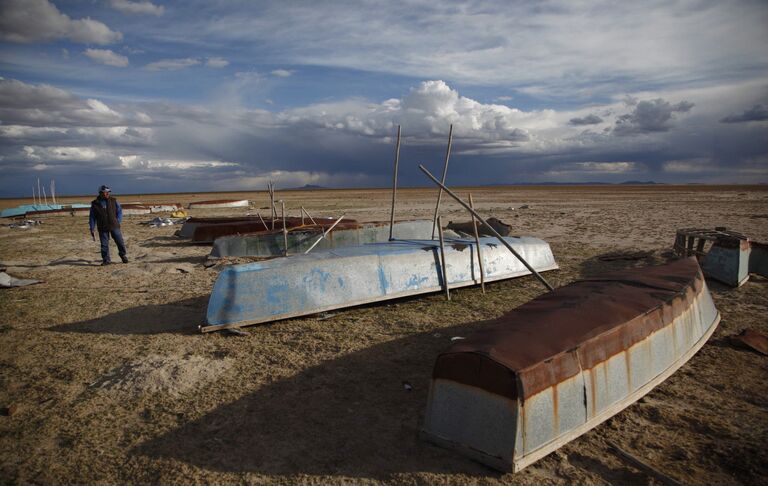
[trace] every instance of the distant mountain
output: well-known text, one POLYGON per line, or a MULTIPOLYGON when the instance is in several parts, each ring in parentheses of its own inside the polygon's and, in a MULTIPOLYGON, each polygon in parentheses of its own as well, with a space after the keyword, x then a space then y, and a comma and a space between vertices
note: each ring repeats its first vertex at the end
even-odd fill
POLYGON ((312 190, 329 189, 323 186, 308 184, 305 185, 301 187, 298 187, 287 189, 284 190, 312 190))
POLYGON ((653 181, 626 181, 619 184, 626 185, 655 185, 660 184, 653 181))

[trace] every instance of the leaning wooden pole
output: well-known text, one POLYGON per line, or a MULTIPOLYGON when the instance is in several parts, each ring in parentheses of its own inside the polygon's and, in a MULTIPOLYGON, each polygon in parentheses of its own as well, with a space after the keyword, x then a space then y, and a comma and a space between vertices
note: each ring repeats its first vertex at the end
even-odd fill
POLYGON ((304 253, 307 254, 323 239, 327 236, 344 217, 345 215, 344 214, 338 218, 328 229, 321 234, 318 238, 304 253))
POLYGON ((282 211, 281 213, 282 217, 282 228, 284 243, 284 256, 287 256, 288 252, 288 245, 287 234, 288 232, 286 223, 285 208, 285 202, 280 200, 282 211))
MULTIPOLYGON (((477 221, 474 215, 472 215, 472 222, 476 244, 477 250, 477 255, 480 273, 480 278, 482 293, 485 293, 483 260, 482 257, 477 221)), ((471 193, 469 193, 469 205, 472 210, 474 210, 473 198, 471 193)))
POLYGON ((473 209, 466 203, 432 175, 423 165, 419 165, 419 169, 432 180, 435 184, 439 186, 450 196, 459 203, 481 222, 485 226, 490 230, 506 248, 510 250, 522 264, 549 290, 555 289, 516 251, 510 244, 473 209))
MULTIPOLYGON (((449 129, 449 136, 444 165, 442 177, 442 184, 444 185, 446 181, 449 160, 451 148, 452 140, 452 123, 449 129)), ((435 228, 438 216, 441 200, 443 188, 441 187, 438 192, 438 195, 433 219, 432 238, 433 240, 435 236, 435 228)))
POLYGON ((447 275, 447 266, 445 258, 444 243, 443 233, 441 221, 441 217, 438 215, 437 220, 438 223, 437 226, 439 237, 440 250, 440 254, 442 273, 445 294, 448 301, 451 301, 449 287, 447 275))
POLYGON ((392 196, 390 226, 389 239, 390 241, 394 239, 393 234, 393 230, 395 214, 395 210, 397 186, 398 171, 400 147, 401 139, 401 127, 402 126, 398 125, 397 134, 397 138, 395 155, 393 179, 392 196))
POLYGON ((275 220, 277 216, 275 205, 274 196, 274 187, 272 182, 270 180, 269 187, 270 204, 271 210, 271 230, 274 231, 275 224, 275 220))

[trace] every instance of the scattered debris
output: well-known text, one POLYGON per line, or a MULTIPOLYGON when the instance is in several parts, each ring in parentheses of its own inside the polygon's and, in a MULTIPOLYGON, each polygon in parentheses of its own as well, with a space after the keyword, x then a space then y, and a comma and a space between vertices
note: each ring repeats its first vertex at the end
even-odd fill
POLYGON ((152 220, 143 224, 147 225, 150 227, 159 227, 175 225, 183 224, 188 218, 183 217, 177 218, 173 218, 157 217, 152 220))
MULTIPOLYGON (((445 228, 463 234, 473 236, 474 234, 474 230, 472 221, 457 223, 450 221, 445 228)), ((511 233, 512 226, 505 223, 495 217, 491 217, 486 220, 491 227, 503 236, 507 236, 511 233)), ((478 222, 477 224, 479 236, 495 236, 483 223, 478 222)))
POLYGON ((413 387, 412 386, 409 382, 405 381, 403 381, 402 384, 405 390, 409 392, 412 391, 413 387))
POLYGON ((625 460, 635 467, 663 484, 670 486, 682 486, 682 483, 653 467, 642 460, 622 449, 614 443, 609 441, 608 444, 619 457, 625 460))
POLYGON ((231 328, 229 329, 225 329, 223 332, 224 335, 237 336, 248 336, 250 333, 244 330, 235 328, 231 328))
POLYGON ((26 229, 30 228, 34 226, 41 225, 44 223, 39 220, 25 220, 14 223, 6 225, 10 228, 21 229, 26 229))
POLYGON ((768 355, 768 336, 758 331, 751 329, 744 329, 739 334, 730 336, 730 341, 737 346, 742 347, 747 347, 764 355, 768 355))
POLYGON ((523 205, 517 208, 518 209, 530 209, 530 206, 528 205, 523 205))
POLYGON ((451 341, 456 341, 466 339, 465 337, 457 336, 453 336, 455 337, 451 337, 451 341))
POLYGON ((0 272, 0 288, 20 287, 35 284, 42 283, 44 282, 40 280, 30 279, 19 279, 11 276, 4 272, 0 272))

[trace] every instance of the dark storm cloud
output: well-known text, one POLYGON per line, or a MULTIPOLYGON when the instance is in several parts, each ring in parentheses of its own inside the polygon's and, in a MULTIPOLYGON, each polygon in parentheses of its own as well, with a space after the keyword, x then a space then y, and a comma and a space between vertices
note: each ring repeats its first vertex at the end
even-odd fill
POLYGON ((693 108, 694 104, 686 101, 682 101, 674 105, 663 99, 659 98, 652 100, 644 100, 636 103, 632 112, 618 117, 613 132, 617 135, 626 135, 641 134, 659 132, 665 132, 671 129, 671 122, 675 113, 685 113, 689 111, 693 108))
POLYGON ((595 114, 591 114, 584 117, 578 118, 572 118, 569 120, 569 124, 575 126, 580 126, 598 124, 604 120, 595 114))
POLYGON ((755 121, 763 121, 768 120, 768 108, 762 104, 757 104, 740 114, 732 114, 721 119, 720 123, 739 123, 755 121))

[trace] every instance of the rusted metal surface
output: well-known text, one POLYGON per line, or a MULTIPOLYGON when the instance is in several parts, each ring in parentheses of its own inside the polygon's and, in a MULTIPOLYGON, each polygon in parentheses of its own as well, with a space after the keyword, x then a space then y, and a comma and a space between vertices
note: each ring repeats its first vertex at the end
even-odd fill
POLYGON ((744 329, 737 335, 731 337, 732 342, 735 342, 754 350, 764 355, 768 355, 768 336, 758 331, 751 329, 744 329))
POLYGON ((766 244, 752 241, 743 234, 723 228, 707 229, 686 228, 677 231, 673 250, 682 257, 695 256, 699 261, 705 275, 728 285, 737 287, 742 285, 748 280, 750 272, 768 277, 768 253, 766 244))
MULTIPOLYGON (((281 218, 241 217, 239 218, 191 218, 187 221, 179 232, 179 236, 188 238, 197 243, 211 243, 217 238, 231 235, 266 234, 276 230, 278 235, 282 235, 283 222, 281 218), (265 230, 265 223, 269 226, 265 230)), ((285 217, 287 229, 302 227, 301 217, 285 217)), ((318 227, 326 227, 334 222, 331 218, 317 218, 318 227)), ((355 223, 355 220, 347 220, 348 223, 355 223)))
POLYGON ((425 437, 439 444, 460 450, 494 467, 504 470, 518 470, 593 427, 635 401, 681 366, 711 335, 719 319, 699 266, 693 257, 660 266, 627 270, 580 281, 557 289, 523 305, 499 319, 483 323, 479 331, 456 343, 439 355, 435 365, 424 430, 425 437), (484 409, 497 402, 506 404, 506 415, 496 424, 484 409), (502 434, 498 431, 499 423, 511 424, 502 434), (486 437, 489 433, 498 438, 491 444, 486 437), (461 394, 468 396, 467 400, 452 398, 461 394))

